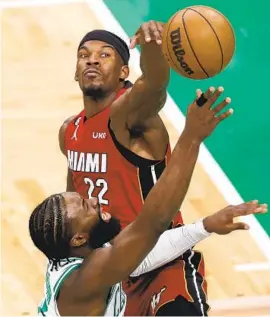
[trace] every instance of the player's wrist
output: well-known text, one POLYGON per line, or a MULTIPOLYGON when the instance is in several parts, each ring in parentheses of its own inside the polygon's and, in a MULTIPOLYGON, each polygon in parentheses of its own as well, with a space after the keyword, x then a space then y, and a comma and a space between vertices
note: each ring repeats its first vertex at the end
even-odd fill
POLYGON ((187 127, 185 127, 183 131, 179 140, 182 139, 182 141, 184 140, 190 144, 192 145, 199 146, 203 141, 196 132, 193 131, 187 127))
POLYGON ((202 225, 205 231, 206 232, 210 234, 214 232, 215 232, 214 227, 212 223, 212 219, 211 216, 208 216, 202 219, 202 225))
POLYGON ((214 232, 211 230, 211 226, 209 226, 209 220, 208 218, 210 217, 206 217, 201 219, 196 222, 196 227, 197 227, 199 231, 200 229, 201 234, 203 234, 206 236, 212 235, 210 234, 214 232))

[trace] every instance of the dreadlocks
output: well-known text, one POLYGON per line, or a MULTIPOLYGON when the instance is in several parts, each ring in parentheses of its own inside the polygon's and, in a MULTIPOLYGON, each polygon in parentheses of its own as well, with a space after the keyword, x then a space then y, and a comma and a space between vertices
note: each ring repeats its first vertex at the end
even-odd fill
POLYGON ((49 197, 36 207, 30 216, 29 225, 30 234, 33 242, 37 248, 41 250, 52 263, 53 267, 57 269, 61 259, 68 259, 70 249, 69 245, 68 230, 67 222, 63 212, 63 208, 65 207, 65 201, 63 195, 59 194, 56 194, 49 197))

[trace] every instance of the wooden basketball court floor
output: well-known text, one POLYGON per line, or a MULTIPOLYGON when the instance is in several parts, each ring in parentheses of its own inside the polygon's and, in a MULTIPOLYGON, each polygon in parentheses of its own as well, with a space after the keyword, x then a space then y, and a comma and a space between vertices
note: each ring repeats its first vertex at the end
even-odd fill
MULTIPOLYGON (((79 112, 82 107, 81 93, 73 79, 76 59, 76 50, 78 42, 87 31, 96 28, 110 27, 113 23, 104 13, 101 20, 97 15, 97 7, 101 8, 98 0, 92 1, 45 1, 0 1, 1 14, 2 66, 2 90, 1 121, 2 127, 1 230, 1 256, 2 315, 34 315, 43 293, 43 283, 45 268, 45 259, 31 243, 28 232, 28 217, 34 206, 48 195, 65 190, 66 162, 58 149, 57 130, 65 118, 79 112)), ((213 309, 210 315, 251 315, 270 314, 270 280, 269 259, 263 238, 258 237, 259 232, 255 222, 256 232, 236 232, 228 236, 213 236, 196 247, 203 252, 205 256, 209 291, 209 299, 213 309)), ((185 221, 190 222, 215 211, 229 204, 223 190, 206 171, 209 167, 202 156, 197 166, 189 192, 182 208, 185 221)), ((169 118, 173 110, 167 107, 162 113, 174 144, 179 132, 169 118)), ((133 54, 133 61, 131 65, 131 81, 138 77, 138 64, 134 64, 137 57, 133 54)))

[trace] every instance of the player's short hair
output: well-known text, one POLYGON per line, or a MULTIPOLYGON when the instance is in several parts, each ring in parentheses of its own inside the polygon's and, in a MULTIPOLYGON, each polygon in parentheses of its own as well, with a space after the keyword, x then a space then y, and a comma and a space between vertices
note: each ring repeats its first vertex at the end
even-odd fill
POLYGON ((30 217, 29 222, 29 229, 31 238, 36 247, 43 252, 56 269, 59 264, 61 259, 68 259, 70 252, 70 241, 69 228, 67 218, 63 209, 66 207, 64 196, 61 194, 54 194, 46 199, 35 208, 30 217))

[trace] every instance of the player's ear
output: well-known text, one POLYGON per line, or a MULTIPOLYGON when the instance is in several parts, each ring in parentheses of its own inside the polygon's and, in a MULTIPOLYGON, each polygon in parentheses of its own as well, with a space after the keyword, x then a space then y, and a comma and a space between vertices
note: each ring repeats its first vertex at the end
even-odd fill
POLYGON ((129 67, 126 65, 125 65, 121 67, 120 78, 119 77, 120 81, 124 81, 128 78, 129 74, 129 67))
POLYGON ((80 247, 87 243, 88 237, 86 235, 82 234, 76 233, 72 238, 70 242, 70 246, 73 247, 80 247))
POLYGON ((74 78, 76 82, 77 80, 78 82, 78 72, 76 70, 74 78))

